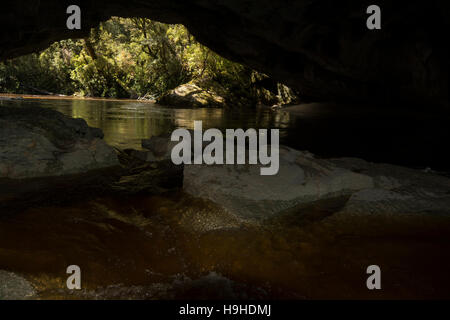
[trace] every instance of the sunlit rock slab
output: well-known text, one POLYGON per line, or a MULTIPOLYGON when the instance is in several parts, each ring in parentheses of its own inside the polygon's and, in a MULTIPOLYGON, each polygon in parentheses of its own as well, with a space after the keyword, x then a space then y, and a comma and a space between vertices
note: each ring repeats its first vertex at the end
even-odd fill
POLYGON ((210 200, 220 205, 228 211, 241 218, 259 220, 269 218, 288 209, 301 205, 324 199, 329 199, 349 195, 357 191, 374 187, 374 180, 370 177, 335 165, 330 161, 315 158, 311 153, 299 151, 284 146, 280 148, 280 166, 278 174, 271 176, 260 176, 260 165, 185 165, 183 190, 194 196, 210 200))

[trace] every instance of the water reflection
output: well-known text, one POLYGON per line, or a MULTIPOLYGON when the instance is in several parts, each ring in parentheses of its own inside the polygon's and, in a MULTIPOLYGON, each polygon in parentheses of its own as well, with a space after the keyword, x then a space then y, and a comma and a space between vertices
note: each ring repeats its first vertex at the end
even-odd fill
POLYGON ((56 110, 62 113, 75 118, 83 118, 90 126, 101 128, 105 135, 105 141, 111 145, 121 148, 131 148, 140 149, 141 140, 152 136, 171 132, 175 129, 181 127, 192 129, 195 120, 203 120, 203 129, 216 128, 223 130, 227 128, 279 128, 281 140, 286 134, 286 130, 290 124, 289 114, 285 112, 273 111, 267 108, 245 109, 247 110, 210 108, 192 109, 175 109, 147 102, 143 103, 126 101, 90 100, 75 99, 59 100, 52 100, 41 99, 37 100, 20 101, 20 103, 34 104, 56 110))
MULTIPOLYGON (((375 162, 383 162, 419 168, 429 167, 435 170, 449 172, 450 157, 446 143, 450 138, 450 131, 447 123, 449 118, 448 113, 430 113, 424 111, 353 104, 355 105, 313 104, 297 106, 295 110, 272 110, 268 108, 202 109, 176 109, 145 102, 98 99, 93 100, 81 99, 42 97, 32 96, 22 100, 6 101, 0 99, 0 106, 8 104, 12 105, 30 104, 53 109, 72 117, 85 119, 90 126, 102 128, 106 142, 119 148, 129 148, 140 149, 142 139, 170 132, 179 127, 193 129, 194 120, 202 120, 204 130, 213 127, 223 131, 227 128, 280 128, 280 143, 299 150, 307 150, 321 157, 356 157, 375 162)), ((17 99, 18 95, 0 95, 2 97, 17 99)))

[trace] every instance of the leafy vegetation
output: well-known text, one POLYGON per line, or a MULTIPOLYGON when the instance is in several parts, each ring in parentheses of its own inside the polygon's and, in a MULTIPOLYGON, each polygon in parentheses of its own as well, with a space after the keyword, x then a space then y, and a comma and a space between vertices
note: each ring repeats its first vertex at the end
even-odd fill
POLYGON ((258 103, 271 104, 290 102, 293 97, 292 90, 275 82, 275 89, 268 90, 259 84, 270 79, 266 76, 241 65, 223 58, 196 41, 186 28, 181 25, 169 25, 142 18, 127 19, 115 17, 92 30, 88 38, 76 40, 65 40, 55 43, 44 51, 17 58, 0 64, 0 91, 11 93, 40 93, 122 98, 136 98, 140 97, 155 98, 182 84, 192 82, 206 90, 213 90, 225 98, 228 105, 253 105, 258 103))

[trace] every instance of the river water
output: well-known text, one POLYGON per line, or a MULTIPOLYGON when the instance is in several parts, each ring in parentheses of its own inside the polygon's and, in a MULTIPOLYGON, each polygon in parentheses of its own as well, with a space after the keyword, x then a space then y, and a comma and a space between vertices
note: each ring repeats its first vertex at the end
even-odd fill
MULTIPOLYGON (((417 168, 430 168, 440 171, 450 172, 450 158, 445 141, 450 141, 449 113, 428 112, 425 106, 422 110, 385 106, 314 104, 308 104, 282 109, 272 110, 266 107, 245 109, 239 108, 221 109, 217 108, 183 109, 161 106, 151 102, 141 102, 133 100, 86 99, 49 97, 45 96, 25 96, 26 100, 6 101, 1 103, 31 104, 53 109, 72 117, 85 119, 89 125, 103 130, 107 143, 121 149, 128 148, 141 149, 141 140, 156 135, 171 133, 175 129, 181 127, 193 129, 194 120, 202 120, 204 129, 213 128, 224 130, 228 128, 271 128, 280 130, 280 143, 299 150, 307 150, 321 157, 358 157, 369 161, 390 163, 417 168)), ((2 95, 12 98, 23 97, 16 95, 2 95)))
MULTIPOLYGON (((339 209, 340 202, 328 204, 319 203, 303 209, 300 214, 265 225, 254 225, 203 232, 197 227, 201 220, 220 214, 220 210, 212 203, 178 192, 156 196, 143 195, 120 198, 102 197, 59 205, 45 205, 29 208, 15 215, 0 215, 0 269, 19 273, 32 282, 38 292, 38 298, 63 299, 87 299, 252 298, 322 299, 331 298, 448 298, 447 288, 450 284, 447 274, 450 266, 450 222, 439 218, 401 217, 357 217, 342 219, 325 219, 339 209), (381 265, 383 272, 383 291, 367 291, 365 267, 372 264, 381 265), (80 265, 82 272, 82 291, 66 290, 66 267, 73 264, 80 265)), ((202 120, 205 128, 279 128, 282 143, 297 147, 313 146, 316 140, 316 151, 323 154, 363 155, 370 159, 378 157, 350 128, 350 121, 334 124, 326 114, 305 108, 296 109, 297 116, 282 110, 275 111, 265 108, 245 110, 203 109, 176 109, 159 106, 149 102, 34 98, 7 103, 32 104, 54 109, 70 116, 85 119, 89 125, 101 128, 108 143, 120 148, 140 148, 141 139, 169 132, 178 127, 192 128, 194 120, 202 120), (361 149, 348 147, 334 151, 332 146, 351 136, 361 149), (326 128, 332 132, 331 143, 318 144, 326 128)), ((393 160, 401 159, 390 154, 393 160)))
POLYGON ((43 107, 50 108, 72 117, 85 119, 90 126, 101 128, 105 135, 104 139, 109 144, 119 148, 128 148, 141 149, 141 139, 151 138, 150 136, 170 133, 175 129, 180 127, 193 129, 194 120, 201 120, 204 129, 215 128, 223 130, 227 128, 280 128, 281 141, 286 135, 286 130, 290 124, 288 112, 273 112, 267 108, 262 108, 242 110, 234 109, 226 110, 219 108, 189 109, 178 109, 161 106, 151 102, 96 100, 70 99, 52 100, 40 99, 38 103, 43 107))

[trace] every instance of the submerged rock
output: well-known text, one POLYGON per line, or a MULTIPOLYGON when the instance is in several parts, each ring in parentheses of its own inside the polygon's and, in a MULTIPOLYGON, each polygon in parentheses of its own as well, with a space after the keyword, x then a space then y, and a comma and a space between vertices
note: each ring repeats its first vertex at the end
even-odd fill
POLYGON ((33 287, 27 280, 22 277, 11 272, 0 270, 0 300, 21 300, 33 298, 36 294, 36 293, 33 287))
POLYGON ((202 88, 197 85, 192 83, 187 83, 189 84, 184 84, 170 91, 159 98, 155 101, 159 104, 171 106, 181 108, 192 108, 215 107, 225 107, 225 99, 216 93, 211 90, 207 90, 202 88))
POLYGON ((107 145, 103 139, 103 132, 99 129, 89 127, 83 119, 74 119, 52 110, 35 107, 17 107, 1 106, 0 111, 0 178, 18 179, 57 176, 87 172, 91 170, 117 166, 118 162, 117 156, 113 148, 107 145))

